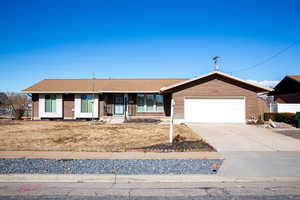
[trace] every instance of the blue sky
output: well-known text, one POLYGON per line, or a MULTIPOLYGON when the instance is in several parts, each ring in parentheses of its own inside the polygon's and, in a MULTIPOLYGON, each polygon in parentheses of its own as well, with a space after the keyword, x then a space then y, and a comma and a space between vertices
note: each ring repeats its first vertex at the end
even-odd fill
POLYGON ((300 40, 300 0, 267 0, 199 1, 153 0, 149 1, 137 0, 84 1, 76 0, 25 0, 0 0, 0 68, 1 72, 0 91, 18 91, 27 87, 44 78, 91 78, 93 71, 97 78, 187 78, 197 76, 212 71, 212 57, 217 55, 221 57, 220 64, 221 71, 228 72, 243 79, 260 81, 269 80, 279 80, 288 74, 300 74, 300 43, 264 65, 248 70, 240 70, 251 66, 265 59, 296 41, 300 40))

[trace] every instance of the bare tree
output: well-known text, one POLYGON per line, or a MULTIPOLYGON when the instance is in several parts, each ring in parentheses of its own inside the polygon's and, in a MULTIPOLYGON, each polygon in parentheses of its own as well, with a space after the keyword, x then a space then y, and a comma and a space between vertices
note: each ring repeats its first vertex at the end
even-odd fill
POLYGON ((0 116, 4 116, 8 114, 9 112, 9 110, 7 106, 8 103, 8 99, 6 94, 4 93, 0 93, 0 116))
POLYGON ((7 92, 6 94, 7 98, 6 105, 11 111, 12 116, 16 119, 19 120, 24 114, 27 109, 29 104, 30 104, 30 101, 26 95, 18 93, 12 92, 7 92))
POLYGON ((0 93, 0 107, 4 107, 7 103, 7 95, 4 93, 0 93))

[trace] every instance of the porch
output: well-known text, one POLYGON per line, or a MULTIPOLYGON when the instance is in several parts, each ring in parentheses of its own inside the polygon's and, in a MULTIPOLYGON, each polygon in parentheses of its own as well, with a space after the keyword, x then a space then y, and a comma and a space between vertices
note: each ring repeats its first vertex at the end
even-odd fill
POLYGON ((144 118, 142 117, 159 117, 170 116, 170 110, 171 94, 166 94, 164 95, 152 93, 153 94, 133 93, 105 93, 99 96, 100 117, 104 117, 108 118, 113 116, 116 117, 121 117, 125 115, 129 118, 134 119, 138 117, 144 118))
POLYGON ((78 93, 74 94, 70 93, 59 93, 55 94, 32 94, 33 107, 32 112, 33 120, 48 119, 62 119, 67 120, 90 119, 108 120, 113 119, 122 119, 126 116, 127 119, 139 117, 142 118, 160 118, 170 116, 170 110, 171 94, 145 93, 96 93, 92 94, 78 93))

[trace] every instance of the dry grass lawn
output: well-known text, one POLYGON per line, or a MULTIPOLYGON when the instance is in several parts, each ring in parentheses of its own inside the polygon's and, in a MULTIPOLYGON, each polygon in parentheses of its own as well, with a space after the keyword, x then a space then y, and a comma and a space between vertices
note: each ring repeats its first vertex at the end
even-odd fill
MULTIPOLYGON (((168 126, 158 125, 138 125, 134 124, 122 125, 100 125, 90 126, 90 122, 77 122, 55 121, 10 121, 0 120, 0 150, 5 151, 19 151, 23 150, 32 151, 87 151, 100 152, 123 151, 130 149, 160 144, 168 142, 168 126)), ((174 128, 175 135, 179 134, 185 137, 189 141, 199 141, 200 139, 191 129, 183 125, 179 125, 174 128)))

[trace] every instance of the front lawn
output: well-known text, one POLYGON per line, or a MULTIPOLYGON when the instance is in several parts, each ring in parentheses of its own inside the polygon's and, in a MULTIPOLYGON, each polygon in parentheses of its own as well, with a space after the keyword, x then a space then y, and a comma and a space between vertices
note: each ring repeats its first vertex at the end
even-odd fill
POLYGON ((167 148, 177 151, 215 151, 212 147, 203 141, 188 127, 184 125, 178 125, 174 127, 174 136, 179 135, 185 138, 185 141, 172 146, 168 145, 168 135, 169 127, 164 125, 138 125, 134 124, 114 125, 97 125, 91 126, 90 122, 44 121, 14 121, 0 120, 0 150, 5 151, 89 151, 93 152, 130 151, 163 151, 167 148))

